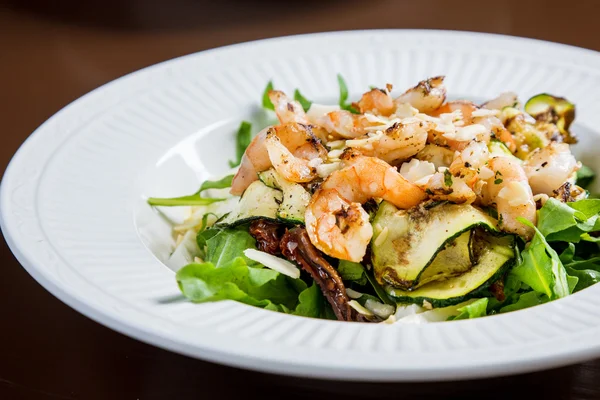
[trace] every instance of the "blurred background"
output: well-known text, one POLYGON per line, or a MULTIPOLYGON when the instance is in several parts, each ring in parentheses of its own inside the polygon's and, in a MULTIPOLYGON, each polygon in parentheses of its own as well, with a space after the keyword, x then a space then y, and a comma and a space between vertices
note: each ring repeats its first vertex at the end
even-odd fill
MULTIPOLYGON (((266 0, 86 0, 0 0, 0 177, 16 149, 36 127, 65 105, 91 90, 120 76, 164 60, 219 46, 277 36, 324 31, 383 28, 447 29, 486 32, 531 37, 600 50, 600 36, 597 31, 600 3, 595 0, 499 0, 492 2, 477 0, 343 0, 270 1, 266 0)), ((373 397, 482 399, 544 397, 551 399, 599 398, 600 362, 596 361, 576 366, 520 376, 473 382, 409 385, 357 385, 298 380, 242 371, 190 359, 151 347, 111 331, 73 311, 50 295, 20 267, 4 243, 0 240, 0 261, 4 276, 0 280, 0 399, 176 399, 195 398, 211 392, 215 398, 236 398, 259 392, 263 398, 281 398, 277 391, 286 391, 285 399, 339 397, 346 399, 373 397)))

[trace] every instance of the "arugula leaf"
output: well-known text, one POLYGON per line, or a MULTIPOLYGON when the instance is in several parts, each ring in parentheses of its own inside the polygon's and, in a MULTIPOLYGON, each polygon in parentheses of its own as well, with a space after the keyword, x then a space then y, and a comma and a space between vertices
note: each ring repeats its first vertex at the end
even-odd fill
POLYGON ((297 88, 294 93, 294 99, 300 103, 305 112, 307 112, 310 108, 312 104, 312 102, 304 97, 297 88))
POLYGON ((475 301, 457 309, 459 313, 458 315, 452 318, 452 320, 458 320, 465 319, 482 317, 487 315, 488 297, 475 300, 475 301))
MULTIPOLYGON (((495 298, 491 292, 484 292, 489 299, 488 304, 488 314, 497 312, 501 307, 507 305, 512 304, 517 301, 519 296, 518 293, 523 285, 520 279, 516 276, 512 274, 508 274, 504 281, 504 287, 503 289, 505 297, 504 301, 500 301, 495 298)), ((517 259, 517 263, 520 263, 520 254, 517 259)))
POLYGON ((342 280, 347 281, 351 281, 355 282, 359 285, 364 286, 367 282, 367 275, 365 269, 362 264, 349 261, 345 260, 340 260, 337 270, 342 280))
POLYGON ((574 287, 573 292, 576 292, 586 288, 600 281, 600 272, 596 270, 592 269, 576 269, 566 264, 565 268, 569 276, 576 277, 577 279, 574 287))
MULTIPOLYGON (((340 260, 337 270, 343 280, 353 282, 361 286, 371 286, 378 298, 371 296, 373 300, 379 301, 385 304, 393 305, 397 305, 387 294, 375 279, 366 269, 362 264, 348 261, 346 260, 340 260)), ((363 296, 369 296, 371 295, 365 294, 363 296)), ((368 297, 364 297, 364 302, 368 297)))
POLYGON ((246 121, 242 121, 238 130, 236 134, 236 161, 229 161, 230 168, 234 168, 240 164, 243 156, 246 149, 250 144, 252 140, 252 133, 251 135, 252 124, 246 121))
POLYGON ((579 240, 580 233, 576 232, 573 237, 564 237, 564 231, 576 226, 585 217, 582 213, 562 202, 553 198, 549 198, 539 212, 538 228, 542 235, 544 235, 550 242, 553 234, 563 232, 563 236, 556 235, 558 240, 564 240, 570 242, 579 240))
POLYGON ((393 301, 386 292, 381 285, 377 282, 372 274, 367 273, 366 275, 369 282, 373 288, 375 292, 379 298, 383 303, 396 306, 396 302, 393 301))
POLYGON ((147 200, 151 206, 164 206, 168 207, 175 206, 202 206, 211 204, 215 202, 227 200, 224 198, 201 198, 198 193, 193 195, 185 196, 173 198, 156 198, 152 197, 147 200))
POLYGON ((538 293, 544 294, 551 299, 561 298, 570 294, 566 271, 555 250, 548 244, 543 235, 532 223, 521 217, 517 220, 535 229, 535 233, 534 237, 526 249, 521 252, 522 262, 513 268, 512 273, 538 293))
POLYGON ((340 96, 339 101, 339 105, 341 109, 349 111, 353 113, 360 113, 352 105, 347 103, 348 97, 349 95, 347 86, 345 81, 341 74, 337 74, 337 78, 339 87, 340 96))
POLYGON ((273 82, 269 81, 263 93, 262 100, 262 104, 263 108, 271 110, 275 111, 274 110, 274 106, 269 97, 269 92, 274 89, 273 82))
POLYGON ((249 266, 257 265, 257 263, 245 257, 243 252, 247 249, 256 249, 256 244, 255 240, 245 228, 241 227, 236 228, 218 229, 210 229, 208 234, 203 237, 206 243, 206 254, 205 261, 212 263, 217 268, 225 267, 238 258, 242 258, 249 266), (211 236, 206 238, 207 235, 211 236))
POLYGON ((212 215, 218 218, 216 214, 212 213, 208 213, 203 215, 200 227, 196 236, 196 242, 201 251, 203 257, 205 257, 206 240, 213 236, 217 234, 220 230, 216 228, 208 228, 208 218, 212 215))
POLYGON ((227 200, 224 198, 204 198, 200 196, 201 192, 208 189, 220 189, 230 187, 233 179, 233 175, 229 175, 217 181, 206 180, 202 183, 199 190, 195 193, 191 195, 172 198, 158 198, 152 197, 147 200, 148 203, 153 206, 199 206, 208 205, 217 202, 227 200))
POLYGON ((594 180, 596 176, 595 172, 590 168, 582 164, 582 167, 577 171, 576 176, 576 184, 582 188, 587 189, 594 180))
POLYGON ((568 206, 582 213, 585 218, 591 218, 598 215, 600 212, 600 199, 584 199, 574 202, 568 203, 567 202, 568 206))
POLYGON ((234 175, 228 175, 218 180, 213 181, 209 180, 203 182, 198 192, 196 193, 200 193, 202 192, 209 189, 222 189, 226 188, 231 187, 234 175))
POLYGON ((538 228, 545 237, 548 242, 564 241, 565 242, 577 243, 581 240, 589 240, 590 236, 585 234, 592 231, 600 230, 600 200, 596 199, 587 199, 569 203, 563 203, 550 197, 539 211, 538 228))
POLYGON ((518 300, 514 303, 501 308, 498 313, 501 313, 519 310, 535 306, 546 302, 549 300, 547 296, 537 293, 534 291, 524 293, 520 294, 518 300))
POLYGON ((192 301, 198 303, 226 300, 233 300, 254 306, 265 308, 276 311, 282 311, 295 308, 298 301, 298 293, 288 282, 287 277, 275 271, 265 268, 257 268, 248 266, 242 258, 238 257, 226 266, 220 268, 209 262, 200 264, 196 263, 189 264, 178 271, 176 277, 180 289, 185 296, 192 301))
POLYGON ((325 302, 324 298, 320 289, 316 283, 313 283, 312 285, 301 292, 298 297, 299 302, 296 308, 291 314, 308 317, 317 318, 322 316, 324 312, 325 302))

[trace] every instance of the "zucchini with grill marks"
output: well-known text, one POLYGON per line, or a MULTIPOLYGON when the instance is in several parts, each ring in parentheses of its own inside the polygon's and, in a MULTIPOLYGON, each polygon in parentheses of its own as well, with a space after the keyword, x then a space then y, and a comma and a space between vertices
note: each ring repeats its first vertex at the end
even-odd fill
MULTIPOLYGON (((379 283, 408 290, 417 287, 422 279, 431 280, 464 272, 464 260, 448 266, 442 274, 439 267, 434 268, 433 272, 425 273, 431 267, 437 255, 458 237, 476 227, 483 227, 488 230, 498 232, 497 221, 486 213, 470 205, 445 203, 434 205, 421 205, 409 210, 399 210, 390 203, 382 201, 372 223, 374 231, 371 248, 374 274, 379 283)), ((461 237, 457 242, 465 243, 461 237)), ((458 246, 464 252, 464 245, 458 246)))
POLYGON ((514 239, 512 235, 498 237, 488 234, 476 235, 477 243, 473 246, 477 260, 473 267, 465 273, 448 279, 431 282, 411 291, 394 288, 388 285, 386 289, 387 293, 400 303, 414 303, 423 305, 425 301, 429 303, 434 307, 445 307, 460 303, 477 296, 480 292, 502 277, 513 264, 515 259, 514 244, 514 239))
POLYGON ((577 138, 568 130, 575 117, 575 105, 564 98, 551 95, 546 93, 542 93, 532 97, 525 103, 525 111, 538 121, 549 122, 555 124, 563 137, 563 141, 570 144, 577 143, 577 138))
POLYGON ((239 201, 235 206, 233 210, 217 222, 217 226, 233 226, 245 223, 260 218, 276 220, 279 207, 282 202, 282 191, 268 187, 260 181, 255 181, 245 190, 239 201))
POLYGON ((276 215, 278 219, 292 223, 304 223, 304 215, 311 196, 302 185, 289 181, 280 176, 274 169, 270 169, 259 174, 259 178, 265 185, 282 191, 282 201, 278 208, 276 215))

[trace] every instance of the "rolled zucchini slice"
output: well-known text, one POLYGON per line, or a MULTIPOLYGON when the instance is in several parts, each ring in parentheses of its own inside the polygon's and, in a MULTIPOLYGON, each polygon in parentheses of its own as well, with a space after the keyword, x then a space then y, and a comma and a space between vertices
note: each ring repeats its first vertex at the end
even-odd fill
MULTIPOLYGON (((488 230, 498 232, 497 221, 483 211, 470 205, 443 203, 432 206, 422 205, 409 210, 400 210, 390 203, 383 200, 372 222, 374 233, 371 244, 372 262, 375 277, 380 284, 387 284, 393 287, 409 290, 419 286, 422 279, 426 282, 451 276, 464 272, 466 260, 448 264, 444 269, 434 262, 437 255, 453 243, 452 247, 460 249, 464 255, 468 246, 464 246, 468 238, 460 236, 476 227, 483 227, 488 230), (433 271, 426 271, 433 266, 433 271)), ((459 260, 462 256, 452 253, 443 253, 441 257, 453 257, 459 260)))
POLYGON ((502 277, 515 261, 514 240, 512 235, 497 237, 489 235, 477 236, 477 243, 474 248, 477 253, 477 261, 471 269, 460 275, 448 279, 431 282, 411 291, 395 288, 388 285, 386 289, 387 293, 400 303, 412 303, 423 305, 425 301, 429 303, 434 307, 445 307, 460 303, 477 296, 481 291, 502 277))
POLYGON ((282 177, 272 168, 259 174, 259 178, 265 185, 282 191, 282 201, 277 210, 276 215, 278 219, 291 223, 304 223, 304 217, 306 209, 311 197, 307 190, 301 185, 287 180, 282 177))
POLYGON ((545 122, 550 122, 555 124, 563 136, 563 141, 570 144, 577 143, 577 139, 570 133, 569 128, 575 117, 575 105, 564 98, 551 95, 546 93, 542 93, 532 97, 525 103, 525 111, 537 120, 545 122))
POLYGON ((233 226, 245 223, 260 218, 276 220, 280 204, 282 203, 283 195, 281 191, 267 186, 259 180, 252 183, 244 192, 238 203, 233 210, 218 221, 215 225, 222 226, 233 226))

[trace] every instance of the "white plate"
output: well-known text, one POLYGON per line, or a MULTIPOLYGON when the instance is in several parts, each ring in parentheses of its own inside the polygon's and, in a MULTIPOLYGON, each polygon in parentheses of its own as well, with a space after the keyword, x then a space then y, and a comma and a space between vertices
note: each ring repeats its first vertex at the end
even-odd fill
POLYGON ((600 162, 593 144, 599 138, 591 130, 600 125, 600 56, 594 52, 546 42, 491 35, 435 31, 368 31, 320 34, 283 38, 242 44, 191 55, 144 69, 101 87, 64 108, 43 125, 22 146, 10 164, 2 182, 1 203, 2 229, 15 255, 33 277, 64 302, 98 322, 143 341, 184 354, 221 363, 270 372, 322 378, 395 381, 470 378, 522 372, 568 364, 600 356, 600 285, 561 300, 527 310, 480 319, 422 325, 390 325, 347 323, 294 317, 230 302, 195 305, 180 300, 173 272, 160 262, 168 251, 168 228, 143 202, 142 195, 168 196, 194 191, 198 182, 211 174, 226 171, 226 161, 233 156, 233 132, 241 119, 261 116, 258 107, 264 84, 273 77, 276 86, 290 93, 297 86, 309 99, 334 100, 337 96, 336 73, 343 73, 355 98, 370 85, 392 82, 399 91, 426 77, 445 73, 452 97, 491 98, 503 91, 516 90, 522 99, 543 91, 565 96, 577 104, 576 130, 582 135, 576 150, 583 161, 600 171, 600 162))

